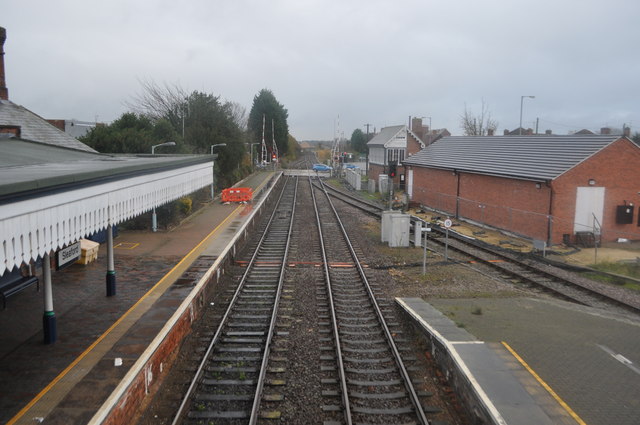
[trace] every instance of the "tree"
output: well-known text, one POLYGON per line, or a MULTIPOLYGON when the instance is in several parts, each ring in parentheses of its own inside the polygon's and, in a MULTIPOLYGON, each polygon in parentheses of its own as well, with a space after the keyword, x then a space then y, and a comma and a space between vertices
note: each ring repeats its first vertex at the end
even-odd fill
POLYGON ((233 105, 229 102, 221 102, 219 97, 209 94, 195 91, 185 100, 189 113, 185 120, 185 143, 193 153, 206 154, 211 153, 211 145, 226 144, 215 149, 219 156, 215 166, 219 169, 219 183, 223 186, 228 186, 241 178, 247 170, 240 169, 241 165, 248 168, 250 164, 242 164, 246 152, 244 143, 245 137, 241 129, 233 119, 233 105))
POLYGON ((292 135, 288 135, 288 144, 287 155, 290 159, 294 159, 298 157, 299 156, 301 152, 301 148, 298 142, 292 135))
MULTIPOLYGON (((126 112, 110 125, 100 125, 95 127, 80 140, 100 152, 107 153, 151 153, 152 145, 176 140, 177 135, 169 123, 165 120, 159 120, 154 123, 148 117, 130 112, 126 112)), ((166 148, 165 153, 176 152, 174 147, 166 148)))
POLYGON ((247 127, 247 115, 245 107, 236 102, 227 102, 228 106, 229 106, 231 118, 242 131, 246 131, 247 127))
POLYGON ((146 116, 153 120, 157 120, 162 118, 168 120, 177 131, 182 128, 182 124, 188 112, 188 106, 186 102, 188 95, 186 91, 177 84, 171 85, 165 83, 162 87, 151 80, 142 80, 140 83, 142 87, 142 91, 134 96, 131 102, 125 102, 125 105, 138 114, 146 116))
POLYGON ((361 129, 355 129, 352 134, 350 142, 353 149, 357 152, 364 153, 367 149, 367 137, 361 129))
POLYGON ((464 114, 459 118, 461 119, 460 124, 465 136, 483 136, 487 134, 489 130, 495 131, 498 125, 497 121, 491 119, 491 115, 483 99, 482 101, 480 113, 476 114, 468 110, 466 103, 465 104, 464 114))
POLYGON ((230 185, 248 173, 250 169, 249 164, 242 162, 246 152, 244 144, 246 140, 244 129, 246 125, 246 110, 236 102, 224 101, 212 94, 196 91, 189 93, 178 85, 165 84, 161 86, 152 81, 141 81, 142 91, 133 98, 127 105, 152 122, 166 121, 182 141, 179 145, 179 152, 202 154, 210 154, 212 145, 227 144, 223 147, 218 147, 215 153, 219 153, 219 160, 215 162, 220 175, 216 180, 222 185, 230 185))
MULTIPOLYGON (((264 139, 269 151, 271 151, 272 140, 275 140, 279 155, 282 156, 286 155, 288 151, 288 112, 283 105, 279 103, 271 91, 267 89, 263 89, 253 98, 253 103, 248 120, 248 128, 249 140, 253 142, 261 142, 263 129, 263 116, 264 118, 264 139), (272 133, 272 124, 274 130, 272 133)), ((260 152, 260 147, 257 151, 260 152)))

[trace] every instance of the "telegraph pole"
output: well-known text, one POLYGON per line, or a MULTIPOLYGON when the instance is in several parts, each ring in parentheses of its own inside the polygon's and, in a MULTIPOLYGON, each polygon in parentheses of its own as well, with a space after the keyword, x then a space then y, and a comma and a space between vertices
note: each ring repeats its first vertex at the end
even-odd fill
POLYGON ((367 131, 366 136, 367 134, 365 146, 366 148, 366 160, 365 173, 367 176, 368 178, 368 171, 369 161, 368 156, 369 152, 367 144, 369 140, 369 128, 372 124, 367 123, 363 125, 365 126, 367 131))

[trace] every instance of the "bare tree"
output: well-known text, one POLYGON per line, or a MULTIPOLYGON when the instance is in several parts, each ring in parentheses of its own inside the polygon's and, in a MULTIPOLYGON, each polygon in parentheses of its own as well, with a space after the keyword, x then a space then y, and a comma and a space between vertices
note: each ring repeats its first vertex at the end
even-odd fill
POLYGON ((188 113, 188 95, 184 89, 177 84, 171 84, 165 83, 161 86, 156 83, 152 80, 139 80, 140 84, 142 88, 141 92, 133 96, 132 100, 125 102, 126 106, 136 113, 144 115, 155 121, 163 118, 168 119, 175 128, 179 128, 183 119, 188 113))
POLYGON ((491 120, 491 115, 485 103, 484 99, 482 99, 480 114, 475 114, 468 110, 466 103, 465 104, 464 114, 460 118, 460 124, 465 136, 483 136, 487 134, 489 130, 493 131, 497 130, 498 122, 492 119, 491 120))
POLYGON ((226 104, 228 105, 232 119, 240 129, 245 130, 247 129, 248 118, 246 108, 237 102, 231 101, 227 101, 226 104))

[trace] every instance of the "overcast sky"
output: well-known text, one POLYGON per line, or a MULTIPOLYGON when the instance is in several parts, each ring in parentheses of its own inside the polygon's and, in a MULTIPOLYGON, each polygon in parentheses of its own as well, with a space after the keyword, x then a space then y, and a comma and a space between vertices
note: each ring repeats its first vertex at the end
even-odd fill
POLYGON ((269 0, 65 0, 0 0, 0 25, 7 29, 4 58, 9 99, 44 117, 110 122, 127 110, 125 103, 140 91, 141 79, 178 85, 188 91, 205 91, 250 108, 255 94, 267 87, 288 110, 290 133, 299 140, 332 139, 337 131, 348 138, 355 129, 369 123, 376 128, 407 123, 409 115, 430 117, 434 128, 448 128, 454 135, 461 134, 459 119, 465 108, 479 113, 482 99, 498 124, 498 133, 519 126, 521 96, 535 95, 524 100, 523 126, 533 128, 538 117, 540 132, 550 128, 559 135, 577 130, 630 125, 633 132, 640 131, 640 2, 636 0, 269 0))

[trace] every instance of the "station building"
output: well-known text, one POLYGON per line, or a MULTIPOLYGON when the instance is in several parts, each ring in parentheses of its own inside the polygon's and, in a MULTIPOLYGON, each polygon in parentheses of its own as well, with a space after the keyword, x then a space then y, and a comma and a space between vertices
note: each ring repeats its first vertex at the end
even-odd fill
POLYGON ((504 230, 518 235, 552 244, 565 243, 593 246, 598 241, 605 242, 640 239, 640 215, 637 206, 640 201, 640 148, 627 137, 628 135, 572 135, 445 137, 421 150, 404 161, 409 183, 407 190, 412 201, 455 217, 504 230))
POLYGON ((368 160, 368 178, 377 181, 380 175, 388 175, 390 163, 396 163, 396 175, 393 179, 395 187, 404 190, 409 183, 407 179, 411 177, 406 171, 403 161, 427 146, 442 138, 450 135, 447 129, 433 129, 423 124, 422 118, 415 117, 410 119, 411 123, 410 129, 407 125, 400 125, 385 127, 367 143, 369 153, 368 160))
POLYGON ((369 152, 368 163, 368 174, 369 178, 377 181, 380 175, 387 175, 391 164, 396 163, 396 175, 393 179, 395 187, 405 188, 406 180, 406 176, 403 162, 407 156, 408 139, 411 146, 419 146, 419 149, 426 147, 423 141, 410 129, 405 125, 396 125, 382 128, 379 133, 370 140, 367 144, 369 152))
POLYGON ((45 343, 56 342, 56 331, 51 274, 57 269, 62 269, 78 256, 79 240, 106 230, 108 267, 105 271, 106 296, 116 295, 116 274, 113 257, 113 226, 212 184, 213 180, 213 155, 114 155, 100 154, 29 110, 10 101, 5 80, 3 47, 6 36, 6 30, 0 27, 0 296, 4 309, 0 314, 11 314, 10 296, 37 283, 43 292, 44 304, 43 320, 45 343))

